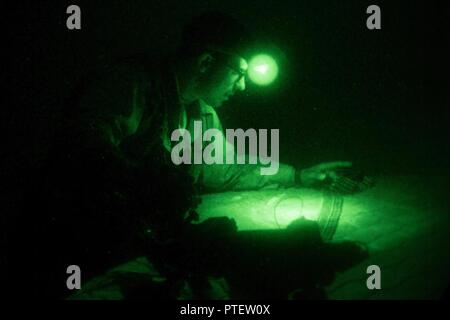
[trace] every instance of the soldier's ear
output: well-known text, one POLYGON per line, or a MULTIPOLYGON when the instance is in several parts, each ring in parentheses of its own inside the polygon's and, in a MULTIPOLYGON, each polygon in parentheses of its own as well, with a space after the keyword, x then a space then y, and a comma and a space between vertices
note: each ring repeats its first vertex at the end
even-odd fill
POLYGON ((198 69, 200 73, 204 73, 211 68, 212 62, 213 64, 214 59, 210 53, 204 52, 206 53, 203 53, 198 57, 197 62, 198 69))

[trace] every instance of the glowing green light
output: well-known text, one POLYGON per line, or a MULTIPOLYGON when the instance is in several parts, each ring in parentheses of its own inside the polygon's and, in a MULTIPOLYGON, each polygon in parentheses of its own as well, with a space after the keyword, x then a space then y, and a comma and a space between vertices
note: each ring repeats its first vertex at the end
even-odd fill
POLYGON ((257 72, 264 74, 268 71, 268 65, 259 65, 261 66, 256 66, 255 69, 257 72))
POLYGON ((252 58, 249 63, 248 75, 250 80, 251 80, 258 85, 264 86, 268 85, 273 82, 276 78, 278 74, 278 66, 274 59, 268 55, 261 54, 252 58))

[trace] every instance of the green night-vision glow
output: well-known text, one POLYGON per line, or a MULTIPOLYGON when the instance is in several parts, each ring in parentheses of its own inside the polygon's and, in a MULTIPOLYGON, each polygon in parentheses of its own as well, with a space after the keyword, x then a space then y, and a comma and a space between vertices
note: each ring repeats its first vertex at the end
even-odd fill
POLYGON ((266 54, 259 54, 252 58, 249 63, 248 74, 249 79, 258 85, 262 86, 266 86, 270 84, 277 78, 278 74, 278 66, 275 60, 270 56, 266 54))

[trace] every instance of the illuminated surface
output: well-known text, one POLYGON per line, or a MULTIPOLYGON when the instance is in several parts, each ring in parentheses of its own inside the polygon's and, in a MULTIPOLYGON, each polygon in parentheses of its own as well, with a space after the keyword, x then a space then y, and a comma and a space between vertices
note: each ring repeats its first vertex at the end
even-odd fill
POLYGON ((235 220, 239 230, 269 230, 286 228, 288 224, 297 219, 302 217, 307 219, 316 221, 322 208, 323 200, 322 193, 311 189, 287 189, 282 191, 278 190, 267 190, 239 192, 229 192, 218 194, 205 195, 198 209, 201 221, 208 218, 215 217, 227 216, 235 220))
MULTIPOLYGON (((335 281, 327 288, 327 294, 330 299, 426 299, 439 297, 446 288, 449 282, 450 254, 450 244, 448 237, 450 224, 447 206, 443 206, 445 194, 443 179, 427 178, 416 176, 399 177, 379 179, 376 187, 365 192, 351 196, 345 196, 341 219, 333 241, 350 240, 360 241, 368 245, 371 255, 369 259, 337 275, 335 281), (380 266, 382 290, 368 290, 366 286, 367 275, 366 267, 373 264, 380 266), (436 188, 443 191, 443 195, 437 195, 436 188)), ((224 216, 235 218, 240 230, 259 229, 279 229, 300 215, 315 221, 323 204, 323 193, 308 189, 281 189, 241 192, 233 192, 205 195, 198 211, 202 220, 213 217, 224 216)), ((83 290, 76 293, 75 299, 96 299, 121 298, 122 294, 117 287, 109 283, 116 272, 148 275, 155 274, 146 258, 139 258, 115 269, 85 285, 83 290)))
MULTIPOLYGON (((387 177, 378 180, 376 187, 362 193, 344 197, 343 211, 333 241, 337 242, 345 240, 359 241, 367 244, 372 255, 369 259, 338 275, 332 285, 327 288, 327 294, 330 299, 418 299, 439 297, 447 286, 450 279, 448 271, 450 267, 450 243, 447 238, 450 233, 450 216, 446 207, 442 205, 445 201, 437 196, 436 189, 445 190, 442 180, 432 177, 426 178, 418 176, 399 176, 394 178, 387 177), (379 265, 382 272, 382 290, 368 290, 366 286, 367 275, 366 267, 373 264, 379 265)), ((209 217, 224 215, 229 212, 241 229, 279 228, 274 217, 274 208, 281 228, 300 215, 315 221, 323 200, 320 192, 306 189, 281 189, 250 192, 233 192, 204 196, 199 212, 202 219, 209 217), (302 209, 300 198, 304 201, 302 209)))
POLYGON ((273 58, 268 55, 261 54, 254 57, 250 60, 249 65, 248 73, 249 79, 258 85, 265 86, 270 84, 277 78, 278 72, 278 66, 276 62, 273 58))

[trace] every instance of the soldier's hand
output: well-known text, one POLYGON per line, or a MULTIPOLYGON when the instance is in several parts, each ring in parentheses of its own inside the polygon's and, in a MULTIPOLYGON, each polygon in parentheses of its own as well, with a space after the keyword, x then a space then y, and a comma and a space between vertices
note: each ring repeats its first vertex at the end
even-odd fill
POLYGON ((352 163, 348 161, 339 161, 337 162, 331 162, 319 164, 302 170, 297 170, 296 175, 296 179, 299 184, 305 187, 317 187, 322 185, 328 181, 326 180, 335 180, 338 176, 336 171, 343 168, 348 168, 352 166, 352 163))

